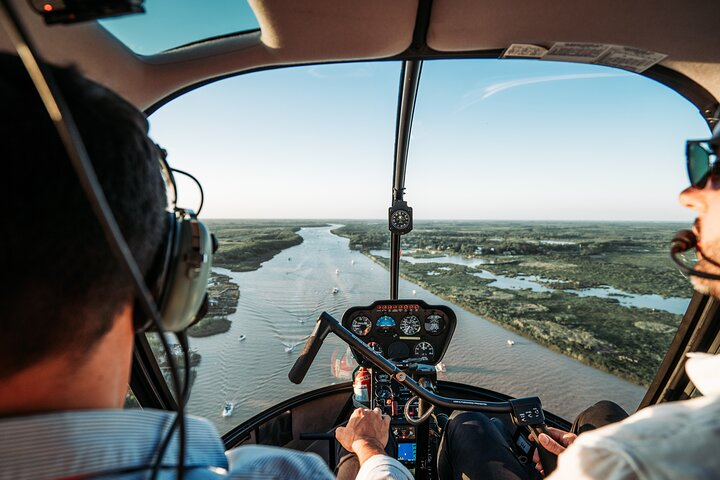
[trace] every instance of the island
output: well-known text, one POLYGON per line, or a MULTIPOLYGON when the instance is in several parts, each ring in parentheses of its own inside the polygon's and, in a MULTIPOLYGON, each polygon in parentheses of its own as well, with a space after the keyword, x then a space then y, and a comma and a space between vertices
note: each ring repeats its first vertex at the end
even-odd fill
POLYGON ((208 292, 209 310, 205 317, 195 324, 188 328, 187 332, 190 337, 205 337, 227 332, 230 328, 231 322, 227 317, 236 311, 238 299, 240 295, 239 286, 231 280, 229 276, 212 271, 208 285, 208 292))
POLYGON ((243 272, 257 270, 262 263, 271 259, 280 252, 288 248, 301 244, 303 239, 297 232, 304 227, 316 227, 327 226, 327 222, 309 221, 255 220, 207 220, 208 226, 219 240, 219 247, 213 258, 213 265, 225 268, 235 272, 243 272))

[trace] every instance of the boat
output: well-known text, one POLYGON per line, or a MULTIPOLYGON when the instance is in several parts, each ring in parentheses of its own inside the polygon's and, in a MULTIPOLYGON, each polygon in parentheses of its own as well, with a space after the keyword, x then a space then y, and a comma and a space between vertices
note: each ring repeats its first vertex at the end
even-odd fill
POLYGON ((243 334, 238 337, 238 341, 242 342, 243 341, 246 339, 246 335, 243 334))
POLYGON ((509 339, 506 341, 509 346, 513 346, 515 343, 515 341, 510 339, 509 339))
POLYGON ((337 294, 339 292, 339 288, 338 287, 334 287, 332 290, 332 294, 337 294))
POLYGON ((234 402, 225 402, 221 413, 224 418, 226 418, 232 416, 234 411, 234 406, 235 406, 234 402))
POLYGON ((284 351, 287 353, 292 353, 296 347, 306 341, 309 337, 309 335, 300 338, 296 338, 291 340, 281 340, 281 342, 284 346, 284 351))
POLYGON ((335 272, 336 275, 339 275, 340 272, 339 269, 336 269, 335 272))
POLYGON ((438 372, 446 372, 446 366, 444 362, 438 362, 435 366, 435 370, 438 372))

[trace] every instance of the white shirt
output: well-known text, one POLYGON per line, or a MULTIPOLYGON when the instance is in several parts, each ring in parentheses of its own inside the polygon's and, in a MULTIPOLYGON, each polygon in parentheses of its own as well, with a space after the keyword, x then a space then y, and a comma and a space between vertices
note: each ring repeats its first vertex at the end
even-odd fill
POLYGON ((720 479, 720 355, 691 354, 686 366, 686 372, 697 388, 705 396, 696 399, 662 404, 646 408, 629 417, 624 421, 582 434, 558 459, 558 468, 547 480, 585 480, 589 479, 616 480, 679 480, 720 479))

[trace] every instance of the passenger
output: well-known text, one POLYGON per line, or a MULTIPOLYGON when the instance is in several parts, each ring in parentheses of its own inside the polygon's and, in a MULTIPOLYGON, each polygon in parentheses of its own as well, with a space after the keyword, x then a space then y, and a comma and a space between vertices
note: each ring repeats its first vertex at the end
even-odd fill
MULTIPOLYGON (((0 133, 5 183, 3 228, 2 327, 0 335, 0 480, 91 478, 115 479, 148 478, 159 445, 175 416, 172 412, 122 409, 129 381, 133 346, 133 286, 113 257, 52 124, 29 77, 16 56, 0 55, 0 133)), ((67 69, 52 69, 75 119, 108 200, 133 255, 143 271, 147 271, 162 238, 167 203, 155 145, 147 137, 148 124, 144 116, 119 96, 67 69)), ((216 429, 205 419, 187 417, 187 479, 257 478, 312 479, 334 478, 319 456, 286 449, 257 446, 242 447, 226 453, 216 429)), ((364 474, 382 478, 377 468, 394 468, 404 475, 408 471, 395 460, 384 457, 380 466, 368 462, 387 439, 387 422, 375 411, 352 419, 351 424, 361 438, 346 436, 358 451, 364 474)), ((160 478, 174 478, 178 445, 174 441, 164 458, 160 478)))
MULTIPOLYGON (((579 480, 674 479, 695 480, 720 478, 720 457, 716 452, 720 439, 720 355, 691 354, 685 366, 688 376, 703 396, 689 400, 666 403, 646 408, 619 422, 624 412, 612 404, 602 402, 585 412, 573 425, 573 433, 549 428, 550 437, 542 433, 539 440, 548 450, 558 455, 558 468, 546 478, 553 480, 579 480), (582 433, 603 425, 607 426, 590 432, 582 433)), ((505 438, 495 424, 482 414, 462 413, 449 422, 445 430, 439 457, 439 471, 442 479, 527 479, 531 477, 510 451, 505 438)), ((709 162, 694 160, 690 174, 691 186, 680 193, 680 203, 698 214, 693 230, 698 240, 698 263, 695 270, 720 276, 720 166, 717 156, 720 145, 720 126, 709 142, 715 154, 708 154, 709 162)), ((691 276, 691 282, 697 291, 720 299, 720 281, 691 276)), ((536 468, 542 472, 537 453, 535 453, 536 468)))

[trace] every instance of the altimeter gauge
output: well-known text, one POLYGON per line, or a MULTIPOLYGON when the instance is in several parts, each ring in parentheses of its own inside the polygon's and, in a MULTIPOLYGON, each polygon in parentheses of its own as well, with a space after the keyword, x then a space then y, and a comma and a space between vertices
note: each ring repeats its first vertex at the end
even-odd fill
POLYGON ((413 315, 407 315, 401 320, 400 325, 400 329, 403 334, 410 336, 415 335, 419 332, 421 328, 420 321, 417 316, 413 315))

